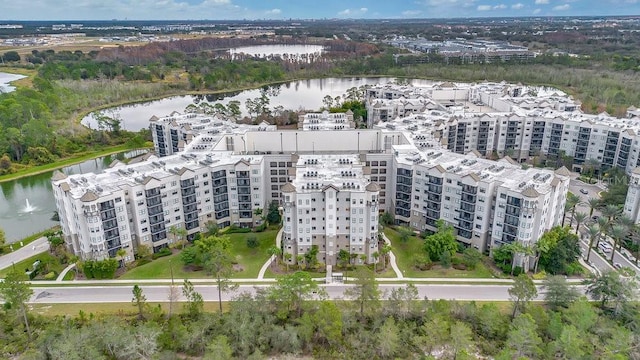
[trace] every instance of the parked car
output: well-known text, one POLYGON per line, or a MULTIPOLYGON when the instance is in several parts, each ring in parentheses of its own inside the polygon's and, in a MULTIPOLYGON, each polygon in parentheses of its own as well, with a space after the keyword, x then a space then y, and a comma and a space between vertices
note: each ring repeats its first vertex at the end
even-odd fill
POLYGON ((584 195, 588 194, 588 191, 586 189, 582 188, 579 190, 582 194, 586 194, 584 195))
POLYGON ((622 268, 622 265, 619 263, 614 263, 613 265, 615 269, 619 269, 618 270, 622 268))

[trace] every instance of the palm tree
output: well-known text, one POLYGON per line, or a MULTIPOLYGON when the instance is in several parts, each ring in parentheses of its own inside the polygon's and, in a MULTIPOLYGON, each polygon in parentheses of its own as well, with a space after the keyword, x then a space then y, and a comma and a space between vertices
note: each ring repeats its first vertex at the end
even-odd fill
POLYGON ((589 217, 592 217, 595 209, 601 206, 600 200, 596 198, 589 198, 586 203, 589 207, 590 209, 589 213, 589 217))
MULTIPOLYGON (((616 222, 621 225, 626 227, 628 232, 628 237, 631 238, 636 229, 636 225, 633 219, 632 219, 626 215, 622 214, 618 218, 616 222)), ((620 251, 622 246, 622 242, 621 242, 618 247, 618 251, 620 251)))
POLYGON ((302 254, 296 256, 296 261, 298 265, 299 268, 302 269, 302 265, 304 264, 304 255, 300 255, 302 254))
POLYGON ((382 248, 380 250, 380 254, 383 260, 383 269, 386 269, 387 261, 388 256, 392 249, 390 244, 384 244, 382 248))
POLYGON ((606 233, 611 225, 612 223, 609 219, 608 217, 602 216, 603 217, 599 217, 596 222, 601 230, 601 233, 606 233))
POLYGON ((601 229, 599 225, 597 224, 592 224, 587 226, 587 232, 589 236, 589 242, 588 251, 585 260, 589 261, 588 260, 590 256, 590 253, 594 245, 594 242, 596 238, 598 238, 601 233, 601 229))
POLYGON ((274 245, 274 246, 269 247, 267 251, 270 256, 274 256, 276 265, 277 267, 279 260, 279 258, 282 254, 282 250, 278 247, 274 245))
POLYGON ((293 255, 290 253, 285 253, 284 256, 284 258, 286 266, 286 270, 288 273, 289 269, 289 265, 291 258, 292 260, 293 255))
POLYGON ((563 228, 565 225, 565 221, 567 217, 567 213, 571 210, 571 204, 568 199, 566 200, 564 207, 564 212, 561 225, 563 228))
MULTIPOLYGON (((572 193, 568 193, 566 203, 571 211, 571 214, 569 227, 571 227, 575 213, 577 205, 581 204, 580 198, 572 193)), ((566 213, 566 208, 567 206, 565 204, 565 211, 566 213)), ((564 227, 564 222, 563 225, 564 227)))
POLYGON ((607 204, 601 211, 603 216, 607 217, 610 221, 614 221, 621 213, 621 208, 617 205, 611 204, 607 204))
POLYGON ((187 230, 181 227, 173 226, 172 225, 169 229, 169 233, 173 236, 176 242, 181 248, 182 249, 184 248, 184 244, 183 239, 187 234, 187 230))
POLYGON ((372 253, 372 257, 374 258, 374 272, 378 271, 377 270, 377 266, 378 260, 380 256, 380 253, 377 251, 372 253))
MULTIPOLYGON (((609 234, 614 240, 614 249, 618 247, 619 242, 628 234, 628 230, 626 226, 618 224, 616 224, 611 227, 609 234)), ((615 255, 615 250, 611 252, 611 257, 610 261, 613 261, 614 253, 615 255)))
POLYGON ((574 216, 574 217, 576 221, 576 232, 579 236, 579 228, 582 223, 588 218, 588 215, 586 213, 580 212, 576 212, 574 216))

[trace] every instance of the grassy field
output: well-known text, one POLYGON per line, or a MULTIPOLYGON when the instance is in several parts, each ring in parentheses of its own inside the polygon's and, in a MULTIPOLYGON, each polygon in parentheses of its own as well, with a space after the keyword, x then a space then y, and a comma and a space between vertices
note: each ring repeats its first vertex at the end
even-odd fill
MULTIPOLYGON (((124 317, 129 317, 133 318, 137 316, 137 308, 130 302, 126 303, 99 303, 77 304, 45 304, 39 303, 30 305, 31 312, 45 316, 78 315, 81 310, 88 316, 89 314, 100 315, 118 315, 124 317)), ((207 312, 218 312, 218 301, 204 302, 204 310, 207 312)), ((161 306, 164 312, 168 314, 169 306, 169 302, 158 303, 152 302, 146 303, 151 307, 161 306)), ((174 312, 178 313, 182 312, 184 303, 174 303, 174 312)), ((227 302, 223 302, 223 311, 228 311, 230 304, 227 302)))
MULTIPOLYGON (((39 260, 43 263, 49 263, 49 271, 55 271, 58 275, 66 266, 59 263, 58 259, 56 258, 47 251, 43 253, 33 256, 19 262, 15 263, 15 265, 2 270, 0 270, 0 278, 4 278, 7 274, 15 269, 18 273, 24 273, 27 268, 31 269, 34 262, 39 260)), ((40 276, 44 276, 45 274, 41 272, 40 276)), ((28 278, 25 274, 25 280, 28 278)))
POLYGON ((392 246, 392 251, 396 256, 397 264, 405 277, 426 278, 494 278, 493 273, 484 264, 479 263, 474 270, 460 270, 452 268, 446 269, 442 268, 437 265, 433 268, 429 270, 423 271, 414 268, 413 263, 413 256, 425 254, 423 248, 423 239, 413 236, 411 236, 407 242, 401 242, 399 234, 393 229, 386 227, 384 232, 391 242, 392 246))
MULTIPOLYGON (((237 233, 228 235, 231 239, 231 252, 236 258, 238 265, 243 270, 235 272, 233 278, 257 278, 260 269, 270 256, 267 253, 267 249, 275 244, 275 237, 278 230, 269 230, 259 233, 237 233), (255 236, 259 242, 259 247, 250 250, 246 245, 246 239, 250 236, 255 236)), ((204 271, 191 271, 184 268, 180 260, 179 253, 169 256, 157 259, 149 263, 132 269, 118 279, 167 279, 171 278, 171 272, 170 263, 173 267, 173 274, 175 279, 200 278, 210 278, 204 271)))

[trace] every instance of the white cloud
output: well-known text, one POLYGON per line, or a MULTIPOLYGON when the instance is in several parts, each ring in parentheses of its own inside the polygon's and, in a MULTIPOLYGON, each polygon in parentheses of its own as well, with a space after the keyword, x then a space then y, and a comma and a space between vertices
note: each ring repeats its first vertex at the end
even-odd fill
POLYGON ((338 13, 339 16, 350 16, 354 17, 361 16, 368 12, 368 8, 364 7, 363 7, 359 9, 346 9, 339 12, 338 13))
POLYGON ((458 6, 467 7, 472 7, 476 0, 425 0, 425 4, 428 6, 433 7, 460 7, 458 6))
POLYGON ((492 6, 490 5, 478 5, 477 7, 477 11, 490 11, 492 8, 492 6))
POLYGON ((511 9, 518 10, 519 10, 523 8, 524 8, 524 4, 520 3, 516 3, 516 4, 511 5, 511 9))
POLYGON ((275 8, 270 10, 269 10, 265 12, 265 14, 270 15, 278 15, 282 13, 281 9, 275 8))
POLYGON ((565 11, 570 9, 572 7, 568 4, 562 4, 564 5, 559 5, 552 8, 553 11, 565 11))
POLYGON ((549 4, 550 2, 550 0, 535 0, 535 4, 538 5, 549 4))
POLYGON ((505 9, 508 7, 504 4, 500 4, 493 7, 494 10, 500 10, 505 9))
POLYGON ((540 13, 542 11, 540 10, 542 9, 538 8, 534 10, 533 13, 535 15, 540 13))
POLYGON ((419 10, 406 10, 401 13, 404 17, 410 17, 419 15, 423 12, 419 10))

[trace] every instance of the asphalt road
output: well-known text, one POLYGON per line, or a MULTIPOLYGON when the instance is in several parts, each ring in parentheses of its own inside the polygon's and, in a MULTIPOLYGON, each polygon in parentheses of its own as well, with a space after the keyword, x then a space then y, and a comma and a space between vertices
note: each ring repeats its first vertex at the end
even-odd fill
MULTIPOLYGON (((130 303, 132 299, 132 286, 82 286, 80 287, 36 287, 30 303, 130 303)), ((431 300, 443 299, 448 300, 510 301, 508 290, 512 285, 472 285, 418 284, 419 298, 426 297, 431 300)), ((148 302, 168 302, 169 286, 143 285, 142 288, 148 302)), ((319 285, 327 291, 328 299, 344 299, 344 290, 352 285, 336 284, 334 285, 319 285)), ((247 292, 255 295, 256 289, 269 285, 241 285, 236 291, 222 294, 223 301, 233 300, 238 294, 247 292)), ((202 294, 205 301, 218 301, 216 285, 195 285, 196 291, 202 294)), ((384 293, 383 298, 388 295, 393 288, 401 287, 405 285, 380 284, 379 288, 384 293)), ((181 287, 177 285, 177 289, 180 294, 180 301, 185 301, 181 291, 181 287)), ((538 288, 539 296, 537 300, 543 300, 542 291, 538 288)), ((577 286, 584 291, 582 284, 577 286)))

